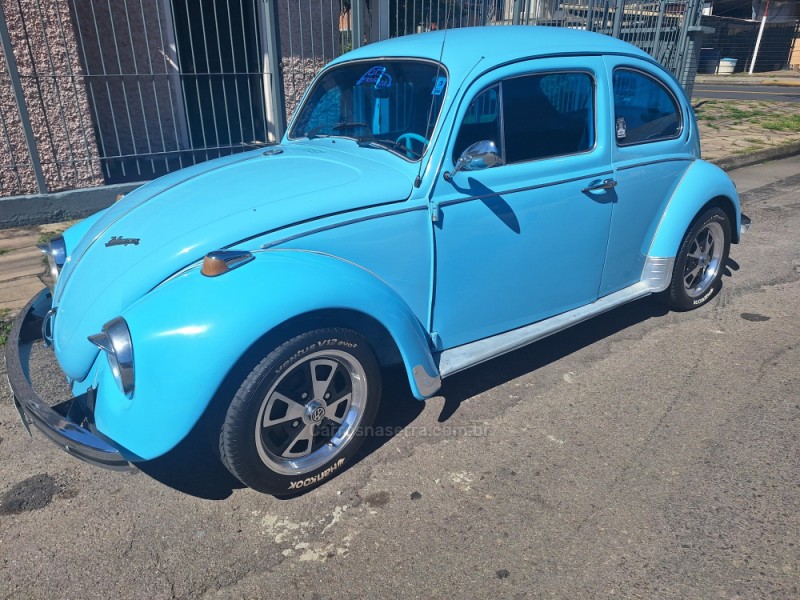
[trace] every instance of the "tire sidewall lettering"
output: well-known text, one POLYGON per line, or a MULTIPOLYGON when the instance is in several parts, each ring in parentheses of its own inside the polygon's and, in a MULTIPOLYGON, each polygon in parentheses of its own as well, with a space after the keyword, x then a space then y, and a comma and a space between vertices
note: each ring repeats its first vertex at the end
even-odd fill
POLYGON ((299 490, 318 483, 330 476, 343 467, 346 458, 340 458, 332 464, 314 475, 301 479, 290 481, 287 489, 291 491, 299 490))
POLYGON ((381 376, 380 365, 368 340, 357 331, 339 327, 310 330, 288 339, 270 352, 250 372, 238 389, 229 407, 220 434, 220 453, 223 463, 234 476, 253 489, 280 497, 303 494, 333 479, 350 466, 366 436, 357 429, 333 455, 308 463, 306 467, 274 465, 264 460, 259 449, 261 408, 271 387, 287 376, 299 365, 329 353, 333 356, 346 356, 363 371, 364 381, 369 383, 363 390, 361 424, 369 427, 377 414, 381 392, 381 376))
POLYGON ((707 301, 716 291, 716 285, 712 285, 709 289, 704 295, 704 296, 698 299, 692 301, 692 303, 695 307, 701 305, 707 301))
POLYGON ((279 365, 274 371, 275 375, 280 374, 295 363, 300 359, 310 353, 325 348, 343 348, 349 350, 354 350, 358 348, 358 343, 345 341, 334 338, 312 343, 301 350, 296 351, 279 365))

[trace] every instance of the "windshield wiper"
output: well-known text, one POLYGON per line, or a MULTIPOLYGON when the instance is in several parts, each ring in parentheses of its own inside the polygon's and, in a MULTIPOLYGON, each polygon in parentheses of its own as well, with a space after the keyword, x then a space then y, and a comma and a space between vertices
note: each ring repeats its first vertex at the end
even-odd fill
POLYGON ((343 129, 360 128, 369 128, 370 126, 369 124, 362 122, 341 122, 332 126, 332 130, 338 131, 343 129))
POLYGON ((345 121, 329 126, 327 124, 316 127, 306 132, 304 136, 310 139, 325 137, 338 137, 333 134, 320 133, 322 130, 330 128, 332 130, 337 132, 343 130, 357 128, 367 128, 371 127, 367 123, 359 122, 350 122, 345 121))
POLYGON ((420 158, 423 155, 406 146, 395 141, 385 139, 371 138, 363 138, 356 141, 359 147, 378 148, 394 152, 398 154, 405 153, 406 157, 420 158))

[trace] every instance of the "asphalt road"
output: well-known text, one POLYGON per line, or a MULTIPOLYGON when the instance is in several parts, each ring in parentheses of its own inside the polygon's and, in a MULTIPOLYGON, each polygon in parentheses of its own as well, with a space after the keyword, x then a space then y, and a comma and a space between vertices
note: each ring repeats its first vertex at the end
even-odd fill
POLYGON ((619 309, 569 331, 446 380, 442 393, 425 404, 414 401, 401 377, 390 374, 380 420, 388 435, 375 439, 358 463, 320 488, 296 499, 281 501, 241 488, 219 468, 201 465, 202 445, 187 445, 168 458, 129 474, 99 470, 71 458, 37 433, 26 436, 3 385, 0 406, 0 598, 370 598, 699 598, 798 598, 800 592, 800 268, 800 160, 796 158, 735 173, 753 225, 743 244, 734 247, 723 291, 709 306, 691 313, 668 313, 649 299, 619 309))
POLYGON ((800 102, 800 86, 779 86, 737 85, 729 83, 714 84, 696 83, 692 92, 692 98, 730 99, 751 100, 778 102, 800 102))

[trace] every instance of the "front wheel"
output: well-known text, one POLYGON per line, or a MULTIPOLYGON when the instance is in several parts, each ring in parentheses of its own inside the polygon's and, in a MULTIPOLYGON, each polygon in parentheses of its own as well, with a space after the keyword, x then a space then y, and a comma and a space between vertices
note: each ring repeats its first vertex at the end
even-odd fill
POLYGON ((239 388, 228 409, 220 435, 220 454, 225 465, 232 474, 251 488, 278 496, 289 495, 317 486, 345 468, 361 444, 377 412, 381 389, 380 371, 374 353, 364 337, 352 330, 332 328, 315 330, 292 338, 267 355, 252 371, 239 388))
POLYGON ((702 306, 714 297, 721 287, 721 279, 729 254, 731 235, 730 221, 726 213, 720 207, 711 207, 697 217, 687 231, 677 254, 671 284, 669 290, 669 301, 672 308, 679 310, 690 310, 702 306))

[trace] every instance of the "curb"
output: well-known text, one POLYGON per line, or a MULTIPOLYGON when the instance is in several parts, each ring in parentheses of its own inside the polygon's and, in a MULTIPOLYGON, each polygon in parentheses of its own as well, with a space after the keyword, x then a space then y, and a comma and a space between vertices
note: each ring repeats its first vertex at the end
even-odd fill
POLYGON ((800 141, 786 144, 760 150, 747 154, 726 156, 721 158, 708 161, 724 170, 728 171, 747 166, 778 159, 785 158, 800 154, 800 141))
POLYGON ((720 76, 698 77, 695 80, 695 85, 700 84, 723 84, 753 86, 771 86, 794 87, 800 87, 800 78, 791 77, 781 78, 760 79, 738 76, 729 76, 724 75, 720 76))
POLYGON ((126 194, 145 182, 116 184, 87 188, 81 188, 59 192, 54 192, 37 195, 28 195, 0 197, 0 230, 9 228, 30 227, 42 224, 72 220, 86 217, 113 204, 118 194, 126 194))
POLYGON ((773 79, 769 80, 764 80, 756 85, 769 86, 773 86, 796 87, 800 87, 800 81, 796 80, 791 80, 783 81, 773 79))

